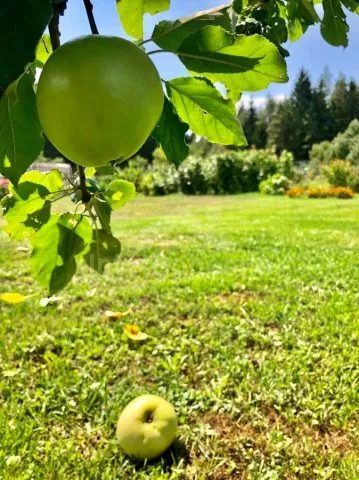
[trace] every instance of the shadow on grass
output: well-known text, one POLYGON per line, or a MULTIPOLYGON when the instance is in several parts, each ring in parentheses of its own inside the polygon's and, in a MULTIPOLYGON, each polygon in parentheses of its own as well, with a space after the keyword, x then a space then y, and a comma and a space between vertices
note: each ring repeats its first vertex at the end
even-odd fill
POLYGON ((170 471, 172 467, 178 464, 182 459, 185 465, 190 462, 190 457, 189 452, 185 444, 181 440, 176 439, 168 450, 163 454, 159 457, 150 461, 140 462, 134 460, 134 464, 137 471, 143 470, 150 466, 162 465, 165 472, 170 471))

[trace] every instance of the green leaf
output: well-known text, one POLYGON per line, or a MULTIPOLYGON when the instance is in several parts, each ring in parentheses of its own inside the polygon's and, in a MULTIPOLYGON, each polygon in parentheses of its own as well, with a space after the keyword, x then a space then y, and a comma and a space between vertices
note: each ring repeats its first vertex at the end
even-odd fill
POLYGON ((179 166, 182 161, 188 156, 189 148, 185 142, 185 134, 189 129, 189 125, 181 121, 174 109, 172 104, 165 98, 163 111, 159 123, 153 132, 153 135, 161 146, 168 160, 176 166, 179 166))
POLYGON ((294 17, 293 19, 289 21, 288 28, 289 35, 290 41, 294 43, 295 42, 303 35, 303 28, 302 24, 298 18, 294 17))
POLYGON ((109 204, 102 194, 97 194, 91 199, 91 203, 94 208, 99 221, 103 230, 107 233, 111 233, 111 214, 112 210, 109 204))
POLYGON ((319 22, 320 22, 320 18, 315 9, 312 2, 309 0, 300 0, 300 15, 305 19, 308 24, 313 24, 319 22))
POLYGON ((110 205, 113 210, 123 207, 126 203, 136 197, 136 192, 135 185, 131 182, 123 180, 117 179, 111 182, 108 187, 105 193, 105 196, 110 205))
POLYGON ((334 46, 342 46, 346 47, 348 44, 348 35, 349 27, 346 21, 346 17, 343 11, 341 4, 339 0, 323 0, 324 17, 323 17, 321 25, 321 33, 324 39, 330 44, 334 46))
POLYGON ((4 230, 13 238, 19 240, 31 236, 45 224, 49 220, 50 216, 51 203, 49 200, 63 188, 63 181, 60 172, 55 169, 47 173, 43 173, 36 171, 27 172, 22 175, 17 186, 10 185, 9 190, 11 194, 11 200, 6 207, 6 211, 4 216, 7 222, 4 230))
POLYGON ((213 77, 217 73, 225 73, 232 74, 252 70, 258 64, 262 57, 255 57, 249 58, 243 55, 243 48, 237 46, 233 44, 233 36, 220 27, 216 26, 206 26, 186 39, 180 46, 177 53, 180 59, 187 69, 193 72, 202 74, 204 76, 209 73, 213 77), (227 52, 229 46, 231 51, 227 52))
POLYGON ((85 255, 85 260, 88 265, 95 270, 102 274, 107 264, 113 262, 117 258, 121 251, 121 245, 119 241, 109 233, 102 230, 93 230, 93 242, 91 245, 90 251, 85 255))
POLYGON ((122 25, 126 33, 137 39, 143 38, 143 17, 146 13, 150 13, 152 15, 168 10, 170 4, 170 0, 116 0, 118 13, 119 13, 122 25))
POLYGON ((33 272, 41 286, 48 289, 51 295, 64 288, 76 272, 76 257, 81 256, 88 252, 90 243, 92 239, 92 230, 88 220, 85 216, 66 213, 62 215, 52 215, 50 219, 31 239, 31 244, 33 248, 31 256, 31 266, 33 272))
POLYGON ((61 256, 64 263, 66 263, 72 257, 85 253, 85 249, 90 245, 92 238, 92 228, 87 218, 83 215, 66 213, 61 215, 57 223, 60 233, 58 249, 58 252, 61 256))
POLYGON ((51 17, 52 11, 51 0, 1 0, 0 11, 0 56, 1 60, 0 79, 0 97, 4 93, 8 86, 16 80, 24 71, 26 66, 35 60, 35 51, 38 43, 51 17))
POLYGON ((45 195, 52 193, 56 193, 60 191, 63 187, 63 180, 61 174, 58 170, 54 169, 49 172, 44 173, 36 170, 30 171, 23 174, 20 179, 17 187, 11 186, 11 191, 18 191, 22 183, 29 183, 43 186, 46 190, 42 189, 45 195))
POLYGON ((359 1, 357 0, 341 0, 342 2, 345 6, 347 8, 352 12, 359 14, 359 1))
POLYGON ((41 128, 38 119, 35 101, 35 94, 32 87, 30 75, 26 74, 19 79, 16 85, 5 93, 0 100, 0 172, 13 183, 16 184, 20 177, 37 157, 43 147, 44 141, 41 132, 41 128))
POLYGON ((202 74, 202 76, 210 76, 214 78, 216 73, 227 73, 232 74, 252 70, 259 62, 261 58, 250 58, 243 56, 243 49, 236 47, 233 43, 233 37, 221 27, 215 27, 208 25, 186 39, 180 46, 177 53, 183 64, 192 72, 202 74), (227 53, 228 47, 232 47, 231 52, 227 53))
POLYGON ((53 272, 57 265, 57 264, 61 262, 58 251, 58 245, 60 234, 57 224, 60 215, 52 215, 51 219, 36 233, 32 239, 31 244, 33 248, 31 255, 31 268, 40 285, 45 288, 49 288, 53 272))
MULTIPOLYGON (((278 51, 277 47, 264 37, 257 35, 248 36, 242 35, 235 39, 232 45, 224 46, 226 41, 224 37, 221 38, 222 44, 221 53, 231 55, 239 55, 255 60, 257 64, 250 70, 236 73, 206 72, 200 74, 213 82, 222 82, 230 92, 230 97, 237 100, 238 94, 244 91, 257 91, 267 88, 271 82, 283 83, 289 80, 288 79, 285 61, 278 51)), ((205 27, 206 31, 208 29, 212 30, 212 27, 205 27)))
POLYGON ((167 89, 169 97, 182 121, 187 122, 192 131, 198 135, 205 136, 211 142, 226 145, 246 145, 246 140, 239 122, 236 117, 236 113, 233 101, 224 99, 216 88, 207 81, 202 79, 184 77, 172 80, 167 83, 167 89))
POLYGON ((52 53, 52 47, 50 37, 50 36, 46 34, 44 35, 43 35, 39 42, 37 46, 36 53, 36 66, 41 67, 43 67, 48 59, 52 53))
POLYGON ((96 168, 94 167, 89 167, 85 168, 85 174, 86 178, 95 178, 96 172, 96 168))
POLYGON ((241 13, 243 6, 243 0, 233 0, 232 7, 235 12, 239 14, 241 13))
POLYGON ((100 167, 96 167, 96 172, 102 176, 108 176, 116 174, 117 170, 110 164, 100 167))
POLYGON ((55 266, 51 276, 50 283, 48 288, 50 296, 54 294, 65 288, 75 274, 77 269, 76 261, 74 257, 70 257, 68 261, 64 264, 55 266))
POLYGON ((186 38, 195 33, 207 25, 220 26, 229 31, 231 30, 231 21, 228 12, 228 6, 223 6, 222 6, 200 12, 188 17, 181 18, 175 21, 162 21, 155 27, 151 38, 159 47, 172 52, 176 52, 181 44, 186 38))
POLYGON ((28 201, 29 202, 17 201, 14 206, 6 213, 5 217, 7 224, 4 228, 5 232, 15 240, 22 240, 33 235, 45 224, 49 221, 51 213, 51 202, 46 201, 38 208, 30 212, 28 207, 33 207, 34 202, 28 201))

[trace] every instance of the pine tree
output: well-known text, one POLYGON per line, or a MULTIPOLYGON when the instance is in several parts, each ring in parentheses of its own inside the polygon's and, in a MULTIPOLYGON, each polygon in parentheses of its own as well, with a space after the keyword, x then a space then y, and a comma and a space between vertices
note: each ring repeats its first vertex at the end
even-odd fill
POLYGON ((355 81, 351 80, 348 85, 346 93, 345 106, 345 112, 346 110, 348 124, 355 119, 359 119, 359 89, 355 81))
MULTIPOLYGON (((244 133, 246 137, 247 141, 249 147, 253 146, 254 142, 254 136, 256 128, 257 122, 257 113, 254 104, 253 100, 251 100, 249 107, 249 109, 247 110, 245 115, 242 114, 242 124, 244 133)), ((239 118, 241 119, 240 115, 239 118)))
POLYGON ((349 123, 349 117, 347 111, 347 88, 346 81, 344 76, 340 76, 335 85, 330 97, 329 104, 330 102, 330 108, 334 122, 334 130, 332 133, 333 137, 339 133, 345 131, 349 123))
POLYGON ((316 124, 314 112, 313 97, 313 93, 310 79, 307 73, 304 69, 301 68, 291 96, 291 100, 293 109, 293 122, 292 126, 293 130, 292 135, 293 145, 291 150, 297 160, 307 160, 309 155, 309 151, 312 145, 316 130, 316 124))
POLYGON ((333 133, 335 129, 332 113, 328 105, 328 100, 329 88, 325 79, 321 78, 317 86, 313 90, 313 105, 312 112, 313 110, 314 130, 312 140, 313 143, 318 143, 333 138, 333 133))
POLYGON ((267 148, 268 144, 268 128, 273 117, 277 104, 272 97, 268 97, 264 108, 258 112, 257 117, 257 121, 253 142, 257 149, 267 148))
POLYGON ((268 140, 267 145, 273 147, 279 153, 285 149, 293 152, 297 145, 296 130, 293 126, 294 124, 294 114, 293 105, 290 99, 285 99, 285 100, 277 104, 272 116, 270 123, 268 125, 268 140))

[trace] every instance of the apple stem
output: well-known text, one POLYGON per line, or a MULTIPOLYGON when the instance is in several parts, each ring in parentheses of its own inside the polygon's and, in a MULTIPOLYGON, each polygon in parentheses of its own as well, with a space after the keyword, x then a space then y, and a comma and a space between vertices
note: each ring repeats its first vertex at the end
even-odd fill
POLYGON ((94 16, 93 11, 93 6, 91 0, 83 0, 84 5, 86 10, 86 12, 91 30, 92 34, 99 34, 99 33, 94 16))
POLYGON ((145 412, 144 419, 145 423, 152 423, 153 419, 153 412, 149 410, 145 412))

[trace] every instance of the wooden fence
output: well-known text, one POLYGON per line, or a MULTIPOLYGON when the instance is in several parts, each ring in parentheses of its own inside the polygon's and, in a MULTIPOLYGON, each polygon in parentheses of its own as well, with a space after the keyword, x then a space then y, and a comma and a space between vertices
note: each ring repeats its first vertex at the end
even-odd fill
POLYGON ((29 167, 28 171, 35 170, 39 171, 43 173, 46 173, 55 169, 59 171, 62 175, 64 182, 64 183, 67 187, 69 184, 68 178, 71 178, 73 174, 72 171, 71 167, 69 164, 61 163, 55 163, 51 162, 47 163, 43 162, 35 162, 29 167))

